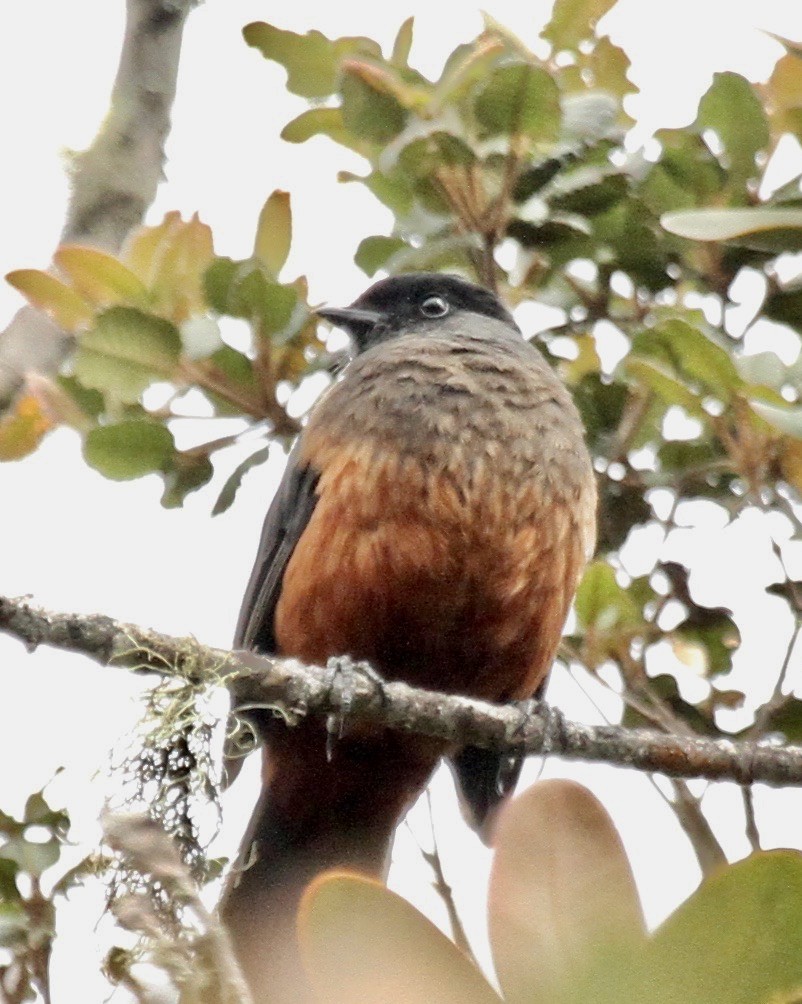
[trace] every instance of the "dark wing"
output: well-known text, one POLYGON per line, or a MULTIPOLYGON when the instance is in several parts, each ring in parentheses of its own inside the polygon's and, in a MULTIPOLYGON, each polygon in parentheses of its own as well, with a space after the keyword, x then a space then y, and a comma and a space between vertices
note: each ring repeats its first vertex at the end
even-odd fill
POLYGON ((274 624, 275 612, 287 564, 312 515, 317 499, 315 490, 319 476, 317 472, 300 461, 299 441, 290 452, 284 475, 266 515, 253 569, 244 597, 234 638, 234 649, 253 649, 270 654, 277 652, 274 624))
MULTIPOLYGON (((463 816, 486 844, 492 845, 494 825, 498 811, 506 798, 514 791, 526 757, 467 745, 447 761, 452 772, 463 816)), ((540 684, 534 696, 534 700, 541 700, 545 691, 547 679, 540 684)))
MULTIPOLYGON (((257 650, 266 654, 278 653, 275 632, 275 612, 286 566, 313 512, 317 499, 315 489, 319 476, 313 469, 301 463, 298 441, 290 453, 284 474, 265 518, 254 566, 244 597, 235 634, 234 649, 257 650)), ((226 785, 233 783, 241 768, 244 757, 241 729, 235 729, 228 738, 225 759, 226 785)), ((253 709, 238 716, 256 736, 269 727, 270 713, 253 709)), ((248 701, 246 695, 239 692, 235 684, 231 691, 232 709, 248 701)))

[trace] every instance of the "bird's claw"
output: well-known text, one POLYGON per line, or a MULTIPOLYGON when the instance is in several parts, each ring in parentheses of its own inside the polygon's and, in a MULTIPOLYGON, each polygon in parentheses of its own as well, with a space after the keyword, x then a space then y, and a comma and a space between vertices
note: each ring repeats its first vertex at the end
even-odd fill
MULTIPOLYGON (((336 656, 327 660, 327 668, 330 672, 327 697, 331 696, 338 678, 343 675, 360 674, 374 685, 382 702, 384 701, 384 679, 367 662, 355 660, 349 656, 336 656)), ((352 708, 355 696, 354 689, 346 683, 342 685, 342 691, 340 699, 340 707, 337 712, 330 713, 326 719, 327 736, 326 743, 326 759, 330 762, 333 756, 335 742, 343 737, 346 720, 352 708)))
POLYGON ((522 735, 525 726, 533 716, 538 717, 543 724, 544 732, 542 754, 547 755, 558 745, 558 741, 563 732, 565 719, 561 711, 541 698, 535 697, 512 702, 522 715, 519 723, 514 727, 510 738, 514 741, 522 735))
MULTIPOLYGON (((544 731, 541 755, 546 756, 557 746, 564 727, 564 717, 560 711, 541 698, 533 697, 510 702, 520 712, 520 720, 512 729, 509 738, 513 744, 523 735, 524 729, 532 717, 538 717, 543 725, 544 731)), ((508 777, 516 777, 527 754, 523 751, 514 751, 500 763, 497 784, 500 791, 505 791, 508 777)))

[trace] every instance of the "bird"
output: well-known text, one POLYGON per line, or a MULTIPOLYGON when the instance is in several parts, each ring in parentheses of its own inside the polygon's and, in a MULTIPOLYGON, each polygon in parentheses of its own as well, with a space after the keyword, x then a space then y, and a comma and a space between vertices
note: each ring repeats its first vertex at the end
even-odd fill
MULTIPOLYGON (((316 313, 351 336, 354 357, 314 406, 290 453, 285 471, 267 514, 236 630, 235 648, 299 659, 318 666, 337 656, 366 661, 386 680, 498 702, 524 700, 543 690, 579 579, 595 544, 596 483, 580 416, 566 388, 539 350, 523 337, 511 314, 494 293, 455 274, 408 273, 379 280, 346 308, 322 307, 316 313)), ((250 711, 251 726, 261 739, 262 790, 220 909, 256 1001, 275 999, 259 988, 294 950, 286 930, 305 884, 324 870, 344 868, 383 878, 395 829, 444 756, 449 758, 466 814, 479 830, 485 829, 518 776, 500 753, 347 722, 332 746, 323 720, 308 717, 292 725, 279 715, 250 711)))

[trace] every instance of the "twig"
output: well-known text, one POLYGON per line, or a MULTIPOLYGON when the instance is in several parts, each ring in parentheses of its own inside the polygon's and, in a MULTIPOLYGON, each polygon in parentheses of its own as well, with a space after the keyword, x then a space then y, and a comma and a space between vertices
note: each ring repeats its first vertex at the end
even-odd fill
POLYGON ((237 700, 285 710, 288 716, 346 714, 349 720, 437 738, 445 742, 529 754, 555 754, 570 759, 601 762, 678 777, 734 781, 742 785, 760 782, 775 786, 802 784, 802 747, 661 734, 647 730, 607 726, 593 726, 568 721, 552 710, 523 716, 520 708, 410 687, 402 682, 377 682, 376 673, 358 662, 347 668, 340 659, 335 668, 308 666, 293 659, 273 658, 206 647, 191 639, 180 639, 116 621, 104 615, 66 615, 36 610, 24 599, 0 598, 0 630, 19 638, 33 651, 41 643, 84 654, 98 662, 231 687, 237 700))
POLYGON ((744 807, 745 819, 745 832, 751 847, 752 851, 756 852, 762 849, 761 841, 755 813, 753 789, 749 786, 743 786, 741 790, 744 807))
POLYGON ((432 851, 426 851, 419 845, 421 855, 432 870, 434 877, 433 887, 443 903, 448 915, 452 941, 464 954, 478 965, 455 904, 452 888, 445 877, 435 831, 430 790, 427 786, 426 797, 430 824, 432 851))
POLYGON ((703 875, 707 877, 727 862, 727 858, 708 821, 701 808, 700 799, 693 795, 688 786, 683 780, 672 778, 671 782, 674 793, 674 797, 670 803, 679 824, 691 844, 703 875))
MULTIPOLYGON (((62 236, 62 242, 81 243, 117 252, 130 231, 142 221, 161 180, 165 143, 175 91, 182 36, 186 16, 198 0, 127 0, 127 19, 119 65, 112 93, 108 116, 90 148, 75 159, 72 174, 72 195, 62 236)), ((52 373, 59 367, 71 341, 55 324, 31 307, 22 307, 0 335, 0 406, 12 399, 27 372, 52 373)), ((93 37, 87 29, 82 37, 93 37)))
POLYGON ((186 926, 192 932, 193 966, 189 968, 174 965, 182 953, 181 942, 172 943, 164 933, 160 935, 158 918, 144 895, 122 898, 111 905, 122 925, 164 943, 154 945, 154 955, 174 977, 179 973, 197 983, 189 997, 197 1001, 197 990, 202 987, 206 1004, 253 1004, 226 932, 217 918, 203 904, 196 885, 171 838, 146 814, 107 814, 102 820, 105 840, 131 869, 159 884, 169 895, 171 902, 194 918, 194 923, 186 926))

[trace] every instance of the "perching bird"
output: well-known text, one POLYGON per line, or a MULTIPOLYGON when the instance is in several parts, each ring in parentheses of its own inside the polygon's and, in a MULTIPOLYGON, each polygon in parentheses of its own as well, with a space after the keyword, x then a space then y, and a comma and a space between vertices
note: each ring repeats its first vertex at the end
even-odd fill
MULTIPOLYGON (((291 656, 322 666, 333 655, 366 660, 386 679, 496 701, 530 698, 546 680, 581 571, 594 545, 596 496, 593 472, 580 419, 568 393, 540 353, 523 339, 510 314, 492 293, 455 276, 421 273, 379 281, 346 309, 321 309, 318 314, 349 332, 358 354, 314 408, 291 453, 285 474, 268 512, 237 629, 235 647, 291 656)), ((253 988, 270 971, 270 939, 287 923, 304 883, 325 868, 344 867, 382 876, 395 828, 444 755, 452 758, 458 785, 478 826, 484 824, 504 794, 499 785, 502 757, 473 748, 453 750, 436 740, 346 724, 328 758, 326 724, 314 718, 292 726, 265 712, 255 722, 263 741, 263 790, 243 847, 248 864, 230 884, 221 909, 253 988)))

